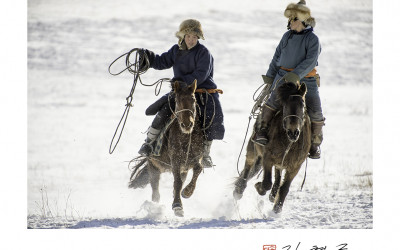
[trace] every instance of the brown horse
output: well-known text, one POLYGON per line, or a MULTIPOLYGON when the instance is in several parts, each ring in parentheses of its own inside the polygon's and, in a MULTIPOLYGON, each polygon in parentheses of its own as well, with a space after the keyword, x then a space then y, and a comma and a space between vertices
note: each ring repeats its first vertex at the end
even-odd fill
POLYGON ((198 116, 197 116, 195 92, 197 86, 197 82, 195 79, 192 84, 188 85, 185 83, 177 81, 173 83, 173 88, 175 95, 175 109, 173 113, 173 120, 167 132, 163 142, 159 156, 151 156, 147 158, 141 157, 137 158, 137 163, 134 167, 131 175, 129 187, 134 188, 143 188, 150 182, 152 189, 152 202, 159 202, 160 197, 159 186, 160 174, 166 172, 172 172, 174 180, 173 187, 173 198, 172 208, 176 216, 183 217, 183 209, 182 202, 180 197, 187 198, 191 197, 195 189, 198 176, 202 172, 203 168, 201 164, 204 151, 203 140, 203 134, 198 116), (193 175, 189 184, 182 190, 185 180, 190 169, 193 169, 193 175))
MULTIPOLYGON (((259 172, 262 166, 264 172, 263 181, 255 184, 255 188, 260 195, 265 195, 268 190, 272 189, 268 199, 275 204, 273 206, 273 211, 277 213, 281 212, 284 201, 288 193, 292 181, 297 174, 306 158, 311 145, 311 137, 310 120, 306 112, 305 103, 305 96, 307 89, 306 85, 303 83, 299 86, 293 83, 284 83, 276 90, 282 107, 272 120, 270 126, 268 135, 270 140, 267 145, 263 146, 256 144, 250 139, 247 146, 247 152, 245 166, 239 177, 235 182, 235 188, 233 194, 236 200, 241 198, 249 180, 259 172), (273 186, 271 178, 273 165, 275 167, 275 180, 273 186), (287 171, 283 177, 283 170, 287 171)), ((256 123, 253 128, 256 129, 256 123)))

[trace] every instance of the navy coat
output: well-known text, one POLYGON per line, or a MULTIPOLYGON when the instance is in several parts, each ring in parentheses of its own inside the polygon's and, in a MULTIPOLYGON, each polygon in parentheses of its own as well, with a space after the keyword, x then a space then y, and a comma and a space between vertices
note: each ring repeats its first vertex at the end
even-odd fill
MULTIPOLYGON (((213 78, 214 64, 214 60, 211 54, 206 47, 198 42, 196 46, 189 50, 180 50, 177 44, 173 46, 170 50, 160 55, 151 56, 150 61, 150 67, 159 70, 167 69, 173 67, 174 78, 190 84, 197 78, 197 89, 216 89, 217 87, 213 78)), ((206 121, 204 126, 209 128, 205 132, 206 140, 222 140, 224 136, 225 128, 224 128, 222 107, 219 101, 219 93, 210 94, 207 99, 207 94, 196 93, 196 98, 201 110, 200 115, 200 120, 204 121, 204 111, 206 111, 206 121), (215 114, 214 111, 214 104, 215 106, 215 114)), ((167 94, 160 98, 163 99, 167 102, 167 94)))

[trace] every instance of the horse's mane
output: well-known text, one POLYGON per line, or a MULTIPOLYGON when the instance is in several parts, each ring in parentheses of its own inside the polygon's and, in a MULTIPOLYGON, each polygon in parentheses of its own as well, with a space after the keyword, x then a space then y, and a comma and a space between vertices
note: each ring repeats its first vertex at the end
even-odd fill
POLYGON ((280 102, 284 102, 288 100, 291 95, 295 95, 299 93, 299 86, 296 84, 292 82, 285 82, 280 86, 278 87, 277 92, 278 100, 279 98, 280 102))
POLYGON ((174 86, 175 82, 178 82, 180 87, 184 87, 188 85, 188 84, 183 81, 183 79, 179 78, 173 78, 172 80, 171 78, 170 85, 171 89, 174 89, 174 86))

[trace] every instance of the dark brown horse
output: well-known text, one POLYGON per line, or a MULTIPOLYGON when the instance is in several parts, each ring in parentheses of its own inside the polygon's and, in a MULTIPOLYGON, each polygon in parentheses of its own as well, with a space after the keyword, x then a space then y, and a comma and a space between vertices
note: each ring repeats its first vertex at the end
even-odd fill
POLYGON ((198 176, 203 170, 201 163, 203 155, 203 134, 197 113, 196 106, 195 91, 198 83, 195 79, 192 84, 188 85, 185 83, 177 81, 173 83, 173 88, 175 95, 175 109, 173 113, 173 121, 164 139, 161 150, 160 156, 151 156, 147 158, 139 157, 131 175, 129 187, 134 188, 143 188, 150 182, 152 189, 152 202, 159 202, 160 197, 159 186, 160 174, 166 172, 172 172, 174 178, 173 189, 173 199, 172 208, 177 216, 183 216, 183 209, 182 202, 180 197, 187 198, 191 197, 195 189, 198 176), (185 180, 190 169, 193 169, 193 175, 189 184, 182 190, 185 180))
MULTIPOLYGON (((261 166, 264 172, 263 181, 255 184, 255 188, 260 195, 265 195, 268 190, 272 189, 269 196, 269 200, 274 203, 273 207, 273 211, 277 213, 281 212, 283 204, 288 193, 292 181, 297 174, 306 158, 311 145, 311 139, 310 120, 305 109, 305 96, 307 89, 304 83, 299 86, 293 83, 284 83, 276 90, 282 107, 272 120, 270 126, 268 135, 269 141, 267 145, 263 146, 256 144, 250 139, 247 146, 247 152, 245 166, 239 177, 235 182, 235 188, 233 194, 236 200, 241 198, 249 180, 259 173, 261 166), (275 168, 275 180, 273 184, 271 179, 273 165, 275 168), (287 172, 283 175, 283 170, 287 172)), ((255 123, 254 129, 257 127, 255 123)))

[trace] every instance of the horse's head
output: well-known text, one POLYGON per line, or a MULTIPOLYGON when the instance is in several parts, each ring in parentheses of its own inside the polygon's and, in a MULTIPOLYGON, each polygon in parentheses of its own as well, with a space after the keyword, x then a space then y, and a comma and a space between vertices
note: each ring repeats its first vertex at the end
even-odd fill
POLYGON ((296 84, 289 82, 290 83, 285 83, 280 86, 277 91, 278 97, 281 103, 283 108, 282 112, 283 118, 283 127, 289 140, 293 142, 297 141, 304 125, 305 113, 305 96, 307 89, 305 83, 302 83, 300 87, 296 84))
POLYGON ((192 132, 195 123, 196 113, 196 99, 194 94, 197 87, 197 80, 194 80, 192 84, 188 85, 184 82, 176 81, 173 84, 173 88, 175 95, 175 110, 174 112, 181 130, 184 133, 188 134, 192 132))

